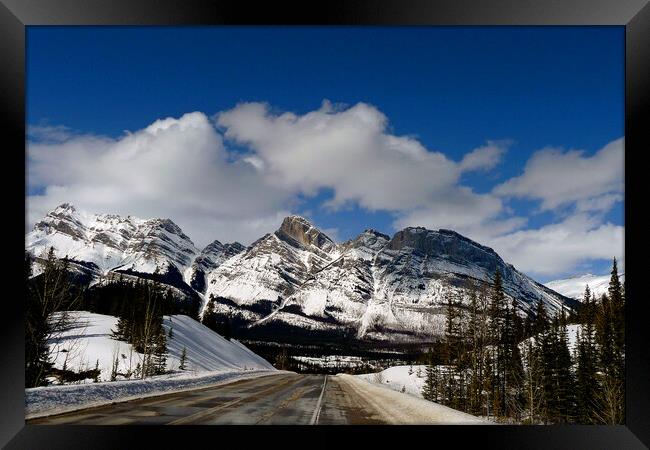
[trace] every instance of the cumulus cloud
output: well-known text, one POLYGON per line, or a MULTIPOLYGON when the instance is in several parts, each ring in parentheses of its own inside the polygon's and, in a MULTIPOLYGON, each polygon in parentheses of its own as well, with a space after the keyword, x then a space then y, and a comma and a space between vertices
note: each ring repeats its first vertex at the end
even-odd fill
POLYGON ((217 123, 224 131, 226 139, 251 147, 256 166, 265 169, 266 176, 274 179, 286 189, 311 196, 324 188, 333 190, 333 197, 323 205, 335 210, 351 203, 371 211, 384 210, 398 213, 397 227, 412 224, 426 216, 434 226, 461 227, 469 223, 475 224, 495 217, 502 209, 502 200, 489 194, 478 195, 469 188, 458 183, 462 171, 489 169, 497 164, 504 150, 504 143, 492 142, 471 152, 459 163, 447 158, 443 153, 427 149, 416 139, 406 136, 395 136, 387 131, 388 120, 383 113, 371 105, 359 103, 347 109, 333 108, 329 102, 324 102, 320 109, 301 116, 290 113, 274 114, 268 105, 261 103, 245 103, 216 116, 217 123))
POLYGON ((536 229, 522 230, 490 239, 486 243, 491 246, 507 261, 511 263, 518 269, 534 275, 553 275, 573 270, 579 264, 589 260, 598 260, 616 258, 624 262, 624 227, 610 223, 604 223, 596 216, 584 214, 577 214, 558 223, 550 224, 536 229))
POLYGON ((249 242, 259 237, 261 231, 280 223, 279 213, 287 211, 290 193, 268 183, 249 162, 229 158, 221 138, 205 115, 197 112, 187 114, 178 119, 169 118, 157 121, 146 128, 116 139, 103 138, 92 136, 75 136, 60 143, 28 143, 28 181, 31 186, 45 186, 45 193, 27 198, 29 223, 33 223, 58 204, 68 201, 90 212, 108 212, 145 217, 168 217, 177 222, 198 245, 204 245, 216 238, 249 242))
POLYGON ((415 208, 440 189, 455 184, 458 174, 456 164, 438 152, 429 152, 416 140, 406 137, 398 137, 385 133, 387 119, 380 111, 369 105, 360 103, 344 111, 333 110, 329 103, 324 103, 320 109, 301 116, 290 113, 273 115, 266 104, 246 103, 218 115, 218 124, 225 128, 225 137, 250 146, 267 169, 267 176, 274 178, 287 189, 311 195, 323 188, 334 189, 334 198, 327 204, 334 208, 353 202, 369 210, 415 208))
POLYGON ((623 175, 624 139, 620 138, 609 143, 592 156, 587 156, 583 150, 564 151, 550 147, 536 152, 526 165, 523 174, 495 187, 493 192, 499 196, 525 198, 541 201, 541 210, 550 210, 577 202, 580 210, 585 211, 590 209, 599 210, 607 209, 616 201, 622 198, 624 184, 623 175))
MULTIPOLYGON (((622 253, 622 226, 602 222, 602 214, 623 198, 622 138, 609 144, 591 157, 581 152, 546 149, 533 154, 522 174, 497 186, 492 192, 478 193, 462 183, 462 173, 492 170, 500 163, 510 143, 506 141, 491 141, 469 152, 458 162, 410 137, 391 134, 387 117, 375 107, 362 102, 350 107, 323 102, 320 108, 302 115, 275 111, 264 103, 244 103, 214 115, 214 123, 200 111, 157 121, 149 126, 117 138, 75 134, 65 127, 31 128, 28 146, 28 184, 40 194, 27 196, 28 222, 32 224, 60 203, 69 202, 89 212, 127 214, 142 217, 168 217, 177 222, 200 248, 215 239, 248 243, 277 228, 283 217, 304 207, 303 200, 326 191, 332 194, 319 206, 334 211, 350 206, 391 213, 395 229, 411 226, 453 229, 492 247, 520 269, 540 274, 560 273, 585 260, 607 258, 622 253), (536 229, 526 229, 527 219, 510 210, 507 201, 518 197, 540 200, 543 211, 573 205, 572 216, 536 229)), ((325 230, 338 240, 337 228, 325 230)))

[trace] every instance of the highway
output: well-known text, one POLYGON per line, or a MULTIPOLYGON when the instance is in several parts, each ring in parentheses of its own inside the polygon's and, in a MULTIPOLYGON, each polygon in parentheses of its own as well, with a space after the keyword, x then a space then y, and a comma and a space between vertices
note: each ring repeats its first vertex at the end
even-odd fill
POLYGON ((27 424, 74 424, 97 425, 159 424, 176 425, 201 424, 207 425, 226 424, 295 424, 309 425, 376 424, 386 423, 380 412, 361 397, 343 378, 335 376, 282 373, 213 387, 175 393, 86 409, 58 415, 28 420, 27 424))

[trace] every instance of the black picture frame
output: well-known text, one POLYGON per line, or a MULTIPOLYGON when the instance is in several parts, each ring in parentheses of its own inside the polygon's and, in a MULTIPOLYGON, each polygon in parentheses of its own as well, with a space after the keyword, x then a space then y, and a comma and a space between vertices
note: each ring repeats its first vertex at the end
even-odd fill
POLYGON ((135 439, 146 439, 150 447, 176 447, 211 442, 215 445, 251 445, 252 440, 274 440, 281 445, 338 446, 352 436, 380 443, 392 438, 408 446, 434 445, 446 442, 461 446, 471 440, 483 448, 628 449, 650 447, 650 359, 646 345, 650 343, 647 300, 642 295, 642 214, 647 202, 639 188, 644 185, 642 155, 650 147, 646 129, 650 123, 649 107, 650 41, 650 7, 647 0, 543 0, 473 0, 388 0, 305 2, 272 2, 177 0, 104 1, 98 0, 0 0, 0 110, 5 143, 3 157, 11 160, 3 178, 7 183, 3 223, 9 226, 5 241, 16 244, 8 252, 9 280, 22 276, 23 242, 25 223, 17 219, 25 212, 25 27, 31 25, 349 25, 609 25, 625 27, 626 72, 625 107, 625 234, 627 319, 626 324, 626 426, 502 426, 374 427, 224 427, 48 426, 26 426, 24 420, 24 390, 23 293, 5 291, 3 297, 0 361, 1 397, 0 444, 9 448, 129 448, 135 445, 135 439), (227 444, 230 438, 239 444, 227 444))

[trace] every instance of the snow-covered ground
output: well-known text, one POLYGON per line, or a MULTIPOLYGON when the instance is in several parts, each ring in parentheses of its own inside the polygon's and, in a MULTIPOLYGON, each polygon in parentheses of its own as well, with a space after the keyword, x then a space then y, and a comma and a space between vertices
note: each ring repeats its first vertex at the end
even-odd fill
POLYGON ((25 389, 26 409, 25 414, 27 419, 68 412, 80 409, 160 395, 166 393, 175 392, 225 384, 235 381, 269 375, 278 374, 278 370, 242 370, 224 369, 220 371, 204 372, 182 372, 152 377, 142 380, 128 380, 82 384, 62 385, 25 389))
POLYGON ((382 385, 399 392, 403 392, 419 398, 423 398, 421 393, 425 379, 425 365, 414 365, 412 366, 394 366, 379 372, 366 374, 356 375, 359 378, 369 382, 382 385))
POLYGON ((98 365, 101 373, 99 383, 89 379, 72 385, 39 387, 26 390, 27 417, 63 412, 86 407, 169 392, 219 384, 245 378, 260 376, 277 372, 271 364, 235 340, 228 340, 191 318, 183 315, 164 316, 163 325, 167 334, 167 368, 171 373, 141 380, 135 379, 126 380, 123 376, 118 376, 117 381, 109 382, 113 363, 117 356, 119 374, 133 371, 142 360, 143 355, 134 350, 130 343, 113 339, 112 332, 117 326, 117 317, 73 310, 69 313, 70 327, 49 341, 54 367, 61 369, 65 367, 76 372, 93 369, 98 365), (179 371, 180 359, 184 348, 186 349, 186 370, 179 371))
MULTIPOLYGON (((136 352, 130 344, 112 338, 112 330, 116 329, 117 318, 112 316, 96 314, 84 311, 69 311, 72 327, 50 340, 50 348, 55 367, 62 370, 64 363, 68 370, 79 371, 94 369, 97 363, 101 372, 100 380, 109 381, 113 363, 117 356, 119 373, 133 371, 142 360, 142 354, 136 352)), ((181 315, 165 316, 163 325, 167 334, 167 370, 178 371, 182 350, 186 347, 186 372, 257 369, 262 370, 274 370, 272 365, 235 340, 228 340, 188 316, 181 315), (172 337, 168 336, 171 327, 172 337)))
POLYGON ((341 374, 338 375, 353 391, 376 409, 387 423, 396 424, 467 424, 478 425, 492 423, 484 419, 452 409, 448 407, 406 394, 394 391, 388 384, 379 384, 365 380, 359 376, 341 374))
MULTIPOLYGON (((596 297, 600 297, 603 293, 607 293, 608 288, 611 275, 597 275, 587 274, 570 278, 551 281, 544 285, 565 296, 581 300, 583 297, 586 285, 589 285, 591 291, 596 297)), ((625 273, 618 275, 621 282, 625 281, 625 273)))

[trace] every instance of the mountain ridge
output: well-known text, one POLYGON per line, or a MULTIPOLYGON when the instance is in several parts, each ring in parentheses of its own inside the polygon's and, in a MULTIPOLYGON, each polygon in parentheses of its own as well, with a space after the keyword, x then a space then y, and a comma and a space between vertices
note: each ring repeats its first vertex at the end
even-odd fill
POLYGON ((99 273, 126 271, 133 274, 160 271, 180 273, 187 286, 203 298, 203 309, 212 301, 216 313, 257 335, 270 337, 280 327, 298 335, 310 332, 354 336, 358 339, 385 340, 427 340, 441 334, 446 295, 454 295, 466 303, 471 285, 488 287, 497 269, 501 272, 507 297, 516 299, 521 314, 532 313, 538 300, 542 300, 550 310, 556 311, 563 306, 575 306, 572 300, 535 281, 504 261, 493 249, 449 229, 431 230, 421 227, 407 227, 390 236, 370 228, 363 231, 355 238, 338 244, 304 217, 293 215, 286 217, 276 231, 268 233, 247 247, 236 242, 223 244, 216 239, 200 251, 171 219, 140 219, 130 216, 86 214, 66 202, 46 215, 27 236, 26 250, 34 254, 51 246, 55 247, 57 256, 97 265, 99 273))

